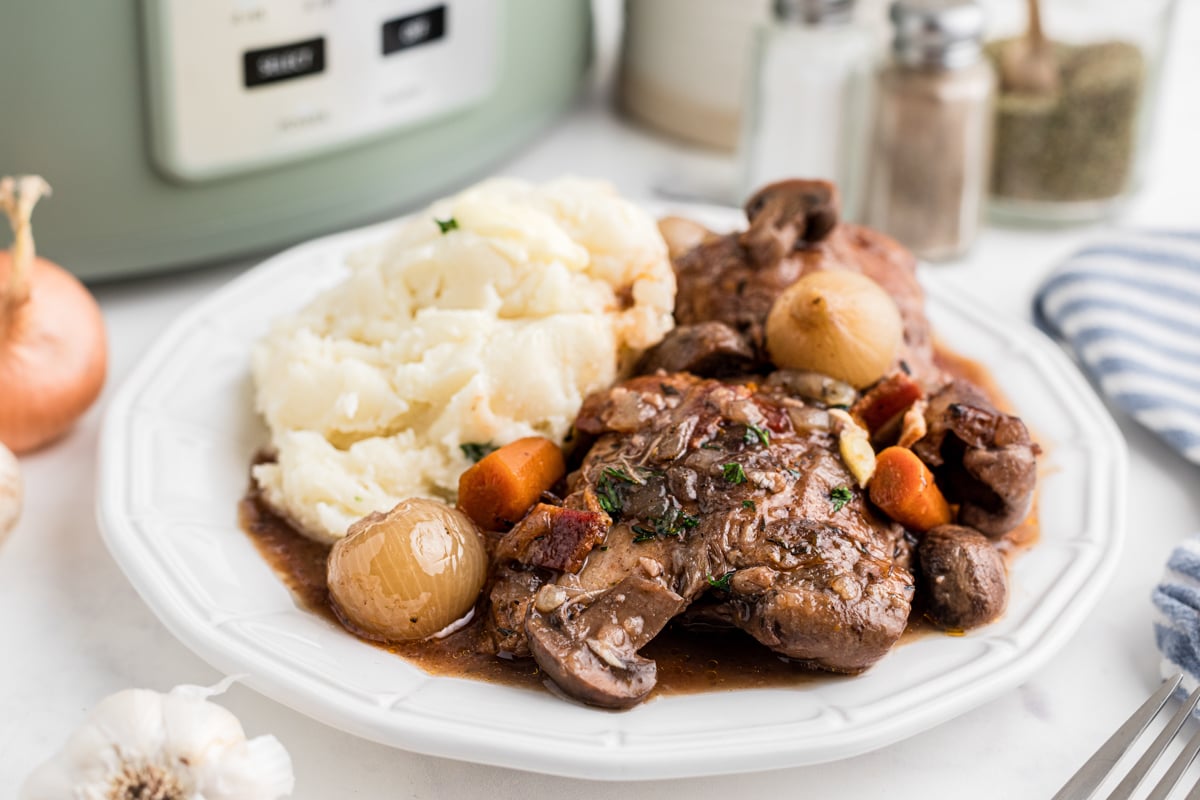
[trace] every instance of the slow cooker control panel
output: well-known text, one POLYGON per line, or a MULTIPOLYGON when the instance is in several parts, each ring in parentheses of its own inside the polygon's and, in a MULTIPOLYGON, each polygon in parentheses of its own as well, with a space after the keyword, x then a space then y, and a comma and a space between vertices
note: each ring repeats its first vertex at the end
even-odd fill
POLYGON ((192 0, 143 0, 153 148, 158 167, 179 180, 196 181, 226 176, 300 158, 414 125, 480 102, 495 86, 501 5, 493 0, 192 0))

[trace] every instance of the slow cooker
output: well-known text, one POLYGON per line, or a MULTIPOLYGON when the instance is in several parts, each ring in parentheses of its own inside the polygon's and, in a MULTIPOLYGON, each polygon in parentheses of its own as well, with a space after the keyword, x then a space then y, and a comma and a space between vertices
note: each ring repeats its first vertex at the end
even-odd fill
POLYGON ((35 219, 39 251, 89 280, 143 274, 250 254, 396 212, 472 179, 543 128, 577 93, 590 56, 591 23, 589 0, 124 0, 120 2, 17 0, 0 4, 0 95, 5 117, 0 129, 0 173, 41 173, 54 187, 54 197, 40 205, 35 219))

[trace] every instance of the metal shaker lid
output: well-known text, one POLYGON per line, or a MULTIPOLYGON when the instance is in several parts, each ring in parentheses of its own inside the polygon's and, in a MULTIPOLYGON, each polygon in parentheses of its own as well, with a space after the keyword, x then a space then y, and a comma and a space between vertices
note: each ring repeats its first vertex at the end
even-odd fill
POLYGON ((985 26, 985 16, 982 8, 973 0, 895 0, 890 7, 890 16, 894 26, 893 50, 898 60, 907 64, 956 68, 976 62, 981 57, 981 44, 985 26))
POLYGON ((853 15, 855 0, 773 0, 774 18, 780 21, 794 23, 803 23, 812 25, 835 24, 850 21, 853 15))

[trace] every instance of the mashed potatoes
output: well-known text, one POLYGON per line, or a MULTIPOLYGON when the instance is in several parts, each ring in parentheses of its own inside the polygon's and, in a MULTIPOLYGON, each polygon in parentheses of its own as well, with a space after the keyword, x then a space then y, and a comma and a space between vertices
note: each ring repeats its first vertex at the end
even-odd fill
POLYGON ((295 315, 278 321, 253 352, 258 409, 267 421, 277 462, 256 466, 253 473, 268 503, 288 516, 311 537, 328 542, 341 538, 350 524, 371 511, 387 510, 403 498, 422 496, 453 501, 459 476, 470 464, 460 445, 475 443, 503 444, 530 434, 563 441, 585 395, 612 383, 640 351, 658 342, 671 327, 675 284, 665 245, 651 217, 616 194, 607 184, 564 178, 538 186, 512 180, 487 181, 405 220, 382 246, 351 258, 351 276, 295 315))

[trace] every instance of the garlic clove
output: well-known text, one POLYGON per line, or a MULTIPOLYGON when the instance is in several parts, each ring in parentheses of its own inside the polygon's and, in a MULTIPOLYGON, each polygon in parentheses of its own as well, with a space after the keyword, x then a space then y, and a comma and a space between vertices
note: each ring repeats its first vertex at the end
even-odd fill
POLYGON ((194 754, 223 749, 234 743, 245 740, 244 730, 235 716, 225 708, 208 702, 203 698, 182 694, 175 688, 162 699, 161 714, 163 733, 163 751, 170 757, 189 757, 194 754))
POLYGON ((14 454, 4 445, 0 443, 0 542, 15 527, 21 515, 22 509, 23 486, 18 462, 14 454))
POLYGON ((90 798, 126 797, 121 791, 125 787, 154 787, 157 796, 199 798, 206 800, 273 800, 291 795, 294 785, 291 760, 281 743, 270 735, 247 741, 241 724, 231 712, 205 699, 230 685, 227 680, 210 690, 190 686, 178 687, 167 694, 137 689, 121 691, 101 701, 58 753, 31 773, 21 789, 20 800, 60 800, 67 797, 90 798))
POLYGON ((294 787, 293 766, 287 751, 274 736, 264 735, 238 744, 223 754, 219 764, 205 762, 197 773, 197 790, 206 798, 213 800, 256 800, 290 795, 294 787))

